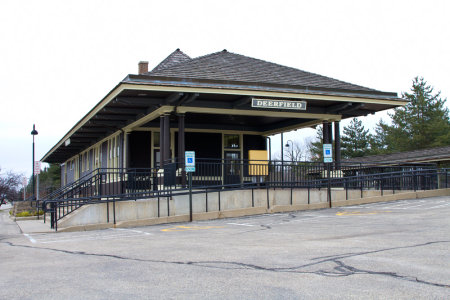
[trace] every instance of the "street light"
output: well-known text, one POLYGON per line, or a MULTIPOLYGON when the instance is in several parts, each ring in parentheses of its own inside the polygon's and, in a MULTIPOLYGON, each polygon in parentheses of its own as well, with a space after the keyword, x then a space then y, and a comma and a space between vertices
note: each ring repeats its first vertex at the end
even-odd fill
POLYGON ((288 140, 286 143, 285 147, 289 147, 288 148, 290 147, 289 142, 291 142, 291 148, 292 146, 291 151, 291 161, 294 161, 294 152, 293 154, 294 150, 293 142, 292 140, 288 140))
POLYGON ((35 197, 35 135, 38 135, 38 133, 35 128, 35 124, 33 124, 33 129, 31 132, 32 137, 33 135, 32 152, 32 190, 33 188, 32 195, 32 199, 36 198, 35 197))

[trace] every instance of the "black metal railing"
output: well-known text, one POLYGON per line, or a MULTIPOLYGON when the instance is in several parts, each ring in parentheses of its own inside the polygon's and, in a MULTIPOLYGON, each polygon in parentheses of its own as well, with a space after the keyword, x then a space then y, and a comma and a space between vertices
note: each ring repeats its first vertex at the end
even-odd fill
MULTIPOLYGON (((222 191, 227 189, 286 188, 305 188, 309 189, 334 188, 342 188, 346 190, 346 195, 349 190, 360 190, 362 195, 364 190, 374 189, 384 191, 415 190, 425 190, 450 187, 449 169, 438 169, 432 164, 408 164, 397 166, 357 163, 326 164, 317 162, 296 162, 202 159, 196 159, 196 171, 192 173, 192 187, 195 193, 206 193, 210 191, 222 191)), ((45 213, 50 213, 52 228, 57 228, 57 221, 86 204, 101 203, 107 203, 109 221, 109 206, 111 202, 115 220, 115 202, 120 201, 153 198, 158 199, 158 217, 160 208, 160 199, 167 199, 167 210, 169 210, 168 197, 186 194, 188 190, 186 174, 182 164, 175 161, 167 161, 162 169, 150 168, 146 169, 134 168, 130 169, 122 168, 99 168, 47 196, 42 202, 42 206, 45 213)))

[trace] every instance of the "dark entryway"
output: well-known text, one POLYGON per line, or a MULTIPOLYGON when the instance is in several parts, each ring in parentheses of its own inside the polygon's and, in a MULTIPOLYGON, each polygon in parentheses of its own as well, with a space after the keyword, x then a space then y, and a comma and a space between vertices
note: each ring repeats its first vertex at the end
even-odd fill
POLYGON ((129 168, 151 168, 151 132, 143 131, 132 131, 128 137, 128 151, 129 164, 127 164, 129 168))
POLYGON ((240 157, 240 153, 235 151, 225 151, 224 156, 225 156, 224 173, 224 184, 237 184, 241 182, 241 172, 240 157))

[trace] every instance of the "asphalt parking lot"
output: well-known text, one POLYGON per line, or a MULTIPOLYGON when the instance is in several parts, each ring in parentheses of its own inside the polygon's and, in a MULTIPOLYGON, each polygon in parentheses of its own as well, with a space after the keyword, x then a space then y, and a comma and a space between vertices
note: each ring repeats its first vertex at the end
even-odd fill
POLYGON ((131 299, 176 298, 279 299, 344 299, 353 298, 376 299, 450 299, 450 197, 435 197, 426 199, 398 201, 312 211, 264 215, 230 219, 141 227, 65 233, 22 234, 16 224, 8 218, 6 210, 0 211, 0 268, 2 276, 0 283, 0 299, 131 299))

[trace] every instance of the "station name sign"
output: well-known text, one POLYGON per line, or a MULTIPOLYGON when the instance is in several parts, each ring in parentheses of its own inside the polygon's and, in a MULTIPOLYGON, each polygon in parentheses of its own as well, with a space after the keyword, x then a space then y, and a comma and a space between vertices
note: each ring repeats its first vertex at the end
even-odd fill
POLYGON ((268 99, 264 99, 252 98, 252 107, 258 108, 275 109, 279 109, 300 110, 306 110, 306 101, 296 101, 286 100, 268 99))

